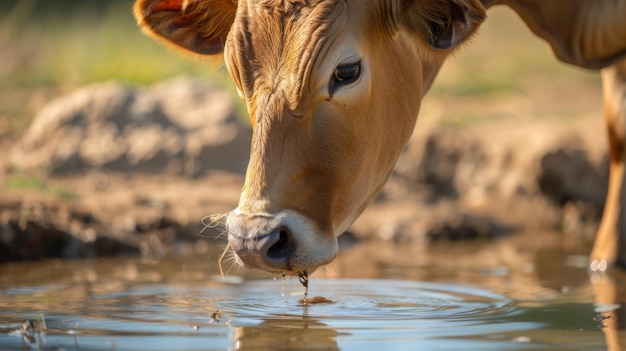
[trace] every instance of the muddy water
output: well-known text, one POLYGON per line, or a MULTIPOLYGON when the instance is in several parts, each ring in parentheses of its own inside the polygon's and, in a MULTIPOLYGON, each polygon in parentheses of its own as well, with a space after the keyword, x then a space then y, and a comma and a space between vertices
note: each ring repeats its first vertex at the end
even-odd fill
POLYGON ((619 350, 626 337, 620 329, 620 285, 611 276, 590 274, 585 267, 586 257, 564 248, 564 240, 557 233, 538 236, 515 236, 488 242, 425 244, 413 243, 365 242, 343 251, 337 261, 312 275, 309 282, 309 297, 323 297, 331 302, 303 306, 300 302, 304 291, 297 278, 283 279, 233 268, 225 278, 221 277, 216 263, 221 251, 220 245, 154 262, 138 258, 98 259, 83 261, 52 261, 0 265, 0 350, 30 349, 106 350, 418 350, 619 350))

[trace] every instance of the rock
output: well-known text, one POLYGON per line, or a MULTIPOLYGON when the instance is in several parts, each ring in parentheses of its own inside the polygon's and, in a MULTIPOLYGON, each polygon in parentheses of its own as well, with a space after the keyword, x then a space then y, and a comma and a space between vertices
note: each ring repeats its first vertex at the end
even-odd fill
POLYGON ((179 78, 146 88, 133 89, 116 82, 111 82, 87 86, 48 104, 36 117, 23 138, 11 151, 10 162, 12 167, 22 170, 37 170, 44 169, 50 174, 65 174, 90 170, 126 172, 168 173, 192 176, 199 176, 211 170, 221 170, 243 173, 247 166, 251 130, 236 117, 232 100, 228 93, 218 89, 209 82, 187 78, 179 78))

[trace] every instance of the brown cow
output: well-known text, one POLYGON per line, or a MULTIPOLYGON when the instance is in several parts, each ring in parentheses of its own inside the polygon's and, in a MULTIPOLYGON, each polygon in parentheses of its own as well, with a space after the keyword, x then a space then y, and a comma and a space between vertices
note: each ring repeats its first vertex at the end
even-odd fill
POLYGON ((626 54, 626 1, 620 0, 483 0, 219 0, 138 0, 135 6, 135 15, 145 32, 182 50, 200 55, 224 55, 226 65, 248 110, 253 127, 250 162, 238 207, 229 214, 226 223, 230 247, 246 266, 281 274, 298 274, 312 271, 334 259, 337 253, 336 237, 348 228, 382 187, 413 130, 422 98, 431 85, 446 57, 471 36, 486 17, 486 8, 502 3, 514 9, 535 33, 549 42, 560 60, 583 67, 602 69, 611 158, 610 187, 603 218, 592 254, 593 267, 602 269, 615 262, 626 263, 626 198, 624 165, 626 160, 625 125, 626 61, 620 61, 626 54))

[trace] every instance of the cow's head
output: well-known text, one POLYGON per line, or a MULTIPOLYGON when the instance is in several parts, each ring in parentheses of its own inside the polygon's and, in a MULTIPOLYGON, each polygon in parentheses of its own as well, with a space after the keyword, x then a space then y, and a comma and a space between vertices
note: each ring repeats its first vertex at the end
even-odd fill
POLYGON ((238 207, 229 214, 226 224, 230 246, 245 265, 274 273, 295 274, 312 271, 333 259, 337 253, 337 236, 347 229, 382 187, 413 130, 422 98, 430 86, 440 66, 452 50, 472 34, 485 17, 484 9, 478 0, 138 0, 135 6, 135 14, 146 33, 181 49, 199 55, 224 55, 226 65, 248 110, 253 129, 251 157, 238 207))

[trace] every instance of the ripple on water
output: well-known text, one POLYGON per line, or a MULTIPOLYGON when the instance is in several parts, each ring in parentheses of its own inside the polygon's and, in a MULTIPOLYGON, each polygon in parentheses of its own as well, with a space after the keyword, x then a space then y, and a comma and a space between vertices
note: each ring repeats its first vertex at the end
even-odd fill
MULTIPOLYGON (((461 285, 390 280, 348 279, 339 280, 313 280, 308 296, 322 296, 333 302, 326 304, 310 304, 306 311, 308 317, 322 318, 326 317, 352 319, 361 318, 377 320, 418 319, 456 319, 486 317, 493 314, 515 313, 515 308, 511 299, 485 290, 461 285)), ((224 299, 220 304, 224 310, 228 309, 236 316, 258 317, 262 318, 270 314, 303 316, 304 309, 294 306, 294 297, 301 297, 304 289, 296 284, 288 284, 282 297, 276 298, 278 289, 276 283, 271 281, 251 281, 238 288, 238 292, 230 291, 236 299, 224 299)))
MULTIPOLYGON (((284 285, 274 280, 253 280, 197 286, 192 283, 173 286, 155 285, 142 285, 130 287, 123 291, 95 294, 74 307, 68 303, 66 311, 52 306, 36 310, 45 313, 50 335, 47 340, 66 349, 114 348, 122 350, 145 349, 155 350, 300 349, 306 344, 307 348, 375 350, 394 345, 393 349, 413 350, 417 344, 422 349, 466 349, 521 350, 511 340, 522 332, 539 327, 537 323, 515 319, 520 312, 511 299, 485 290, 462 285, 392 280, 343 279, 333 280, 311 279, 309 297, 322 296, 333 302, 303 306, 298 303, 305 289, 296 280, 288 280, 284 285), (220 321, 214 320, 216 310, 220 311, 220 321)), ((10 330, 7 324, 1 326, 0 345, 21 345, 15 334, 7 336, 10 330)), ((0 314, 4 321, 33 318, 26 309, 0 314)))

